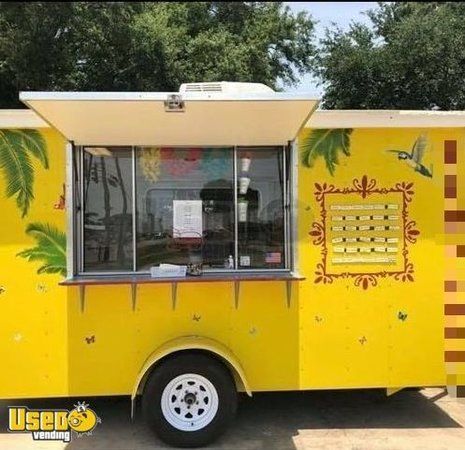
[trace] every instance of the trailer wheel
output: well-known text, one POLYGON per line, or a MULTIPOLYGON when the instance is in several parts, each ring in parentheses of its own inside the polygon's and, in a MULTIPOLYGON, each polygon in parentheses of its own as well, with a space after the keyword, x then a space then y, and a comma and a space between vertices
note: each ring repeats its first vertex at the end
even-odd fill
POLYGON ((235 415, 237 404, 237 393, 231 374, 219 361, 202 354, 181 354, 165 361, 155 369, 148 379, 143 393, 142 402, 143 411, 146 422, 153 428, 155 432, 164 442, 177 447, 197 447, 209 444, 223 433, 228 427, 235 415))

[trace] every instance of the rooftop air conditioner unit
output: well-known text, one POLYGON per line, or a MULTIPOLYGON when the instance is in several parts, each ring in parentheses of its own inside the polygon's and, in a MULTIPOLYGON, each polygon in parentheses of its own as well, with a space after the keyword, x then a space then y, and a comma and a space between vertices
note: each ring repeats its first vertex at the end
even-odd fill
POLYGON ((190 83, 185 83, 180 86, 179 93, 212 93, 235 94, 257 94, 274 92, 271 88, 263 84, 259 83, 228 82, 227 82, 221 81, 223 82, 212 82, 190 83))

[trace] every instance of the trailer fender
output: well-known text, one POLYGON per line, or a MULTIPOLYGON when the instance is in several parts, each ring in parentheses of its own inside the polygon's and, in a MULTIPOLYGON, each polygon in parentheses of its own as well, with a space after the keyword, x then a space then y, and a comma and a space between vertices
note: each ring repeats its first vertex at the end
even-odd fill
POLYGON ((131 410, 131 417, 134 418, 134 401, 137 395, 143 387, 151 368, 159 361, 165 357, 180 351, 193 350, 203 350, 211 353, 216 356, 228 366, 235 381, 237 387, 239 391, 245 391, 250 397, 252 394, 245 373, 238 359, 230 349, 219 342, 209 338, 198 336, 185 336, 168 341, 159 347, 147 358, 138 374, 132 391, 131 398, 132 407, 131 410))

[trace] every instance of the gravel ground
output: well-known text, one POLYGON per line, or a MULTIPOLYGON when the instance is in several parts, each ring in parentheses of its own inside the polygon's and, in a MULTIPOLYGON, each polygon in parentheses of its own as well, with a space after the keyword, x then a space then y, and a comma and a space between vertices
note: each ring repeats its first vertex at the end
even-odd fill
MULTIPOLYGON (((297 450, 332 449, 342 450, 415 449, 465 449, 465 400, 449 398, 443 389, 429 389, 418 390, 405 390, 386 399, 384 391, 374 390, 329 391, 270 393, 255 394, 253 398, 241 396, 237 419, 229 431, 211 448, 248 450, 263 449, 297 450)), ((130 402, 128 397, 86 398, 85 399, 102 419, 102 424, 96 428, 91 436, 75 437, 68 445, 61 442, 34 442, 30 434, 12 434, 7 432, 7 405, 23 405, 32 408, 71 408, 78 399, 54 399, 21 401, 0 401, 0 450, 35 450, 39 449, 96 450, 141 450, 166 448, 139 419, 133 425, 129 419, 130 402)))

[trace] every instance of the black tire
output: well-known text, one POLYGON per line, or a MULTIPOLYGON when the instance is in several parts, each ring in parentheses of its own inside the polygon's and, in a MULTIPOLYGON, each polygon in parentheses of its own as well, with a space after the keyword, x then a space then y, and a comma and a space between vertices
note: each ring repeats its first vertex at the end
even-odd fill
POLYGON ((225 366, 213 358, 206 355, 189 353, 175 356, 163 362, 153 370, 148 379, 143 392, 142 401, 142 407, 145 420, 163 442, 178 447, 198 447, 206 445, 212 442, 225 432, 234 418, 237 407, 237 393, 233 378, 225 366), (181 375, 190 373, 203 376, 212 383, 218 394, 218 409, 214 417, 208 425, 196 431, 183 431, 171 425, 164 416, 161 405, 163 390, 172 380, 181 375))

